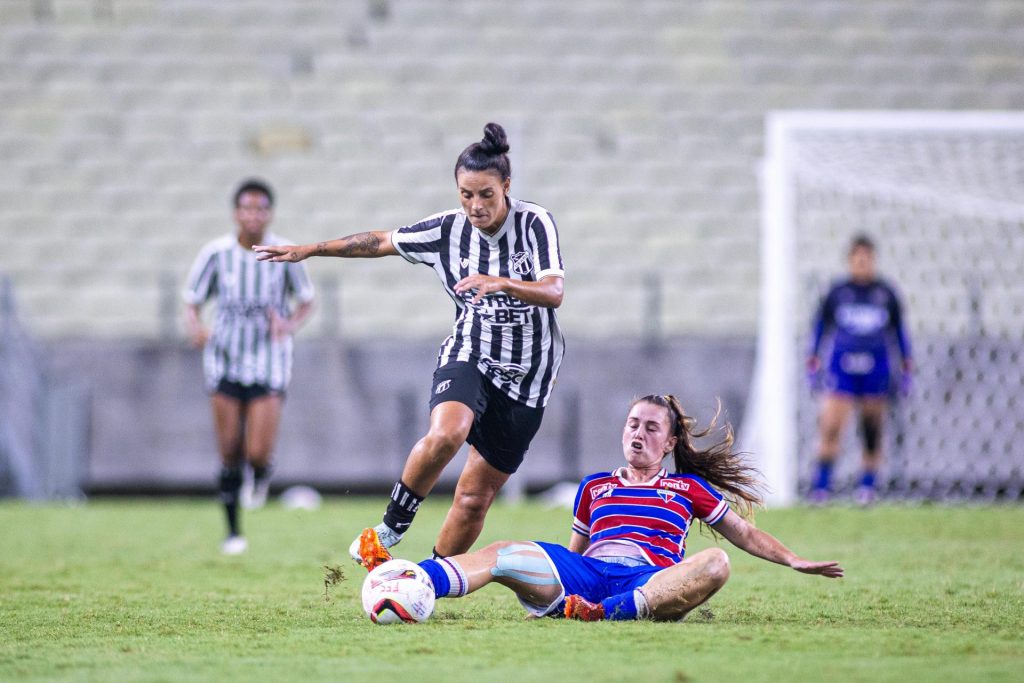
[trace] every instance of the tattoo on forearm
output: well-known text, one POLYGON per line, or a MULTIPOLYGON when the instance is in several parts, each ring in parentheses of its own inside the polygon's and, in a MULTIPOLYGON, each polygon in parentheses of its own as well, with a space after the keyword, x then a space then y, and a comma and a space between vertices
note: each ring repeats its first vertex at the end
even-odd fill
POLYGON ((316 247, 313 253, 318 256, 327 254, 327 242, 321 242, 317 243, 316 247))
POLYGON ((344 243, 337 251, 337 255, 348 257, 375 256, 378 254, 380 240, 375 234, 368 232, 364 232, 344 238, 344 243))

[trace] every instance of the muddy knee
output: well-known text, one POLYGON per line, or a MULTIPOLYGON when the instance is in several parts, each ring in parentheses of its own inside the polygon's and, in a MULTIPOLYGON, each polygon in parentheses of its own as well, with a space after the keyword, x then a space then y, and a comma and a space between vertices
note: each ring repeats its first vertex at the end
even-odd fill
POLYGON ((720 548, 711 548, 705 551, 707 555, 705 561, 705 574, 718 586, 724 585, 728 579, 731 571, 729 558, 726 552, 720 548))

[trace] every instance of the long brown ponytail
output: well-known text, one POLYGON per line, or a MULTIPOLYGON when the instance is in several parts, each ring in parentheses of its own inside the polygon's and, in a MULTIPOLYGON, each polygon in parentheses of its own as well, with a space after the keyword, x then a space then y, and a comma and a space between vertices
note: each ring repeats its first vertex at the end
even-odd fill
POLYGON ((676 396, 670 395, 649 395, 635 400, 631 406, 643 402, 667 408, 674 435, 678 438, 673 453, 675 471, 681 474, 693 474, 701 477, 724 494, 736 512, 746 518, 750 518, 754 507, 763 503, 760 473, 747 462, 744 453, 733 451, 734 435, 731 427, 727 422, 719 431, 723 432, 723 439, 701 451, 694 447, 693 440, 708 436, 715 432, 721 411, 720 402, 712 420, 704 430, 697 429, 695 418, 687 415, 676 396))

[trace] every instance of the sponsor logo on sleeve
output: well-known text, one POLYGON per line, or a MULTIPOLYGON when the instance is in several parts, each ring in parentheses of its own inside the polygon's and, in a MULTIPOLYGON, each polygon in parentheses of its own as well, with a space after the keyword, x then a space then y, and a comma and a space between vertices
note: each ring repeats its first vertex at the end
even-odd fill
POLYGON ((438 395, 446 391, 450 386, 452 380, 448 379, 438 383, 435 389, 435 395, 438 395))

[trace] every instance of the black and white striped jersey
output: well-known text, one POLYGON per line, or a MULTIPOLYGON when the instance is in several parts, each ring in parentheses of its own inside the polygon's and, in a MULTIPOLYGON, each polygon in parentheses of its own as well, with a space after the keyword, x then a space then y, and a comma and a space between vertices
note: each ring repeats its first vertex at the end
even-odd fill
POLYGON ((548 401, 564 353, 564 342, 554 309, 528 304, 511 295, 500 293, 488 294, 477 305, 470 304, 473 293, 457 294, 453 288, 464 277, 476 273, 534 282, 548 276, 565 276, 555 222, 547 210, 535 204, 510 198, 510 209, 505 222, 495 234, 488 235, 473 227, 461 209, 440 213, 392 232, 391 239, 398 252, 410 262, 426 264, 434 269, 457 308, 453 332, 443 343, 438 354, 438 368, 456 360, 475 363, 480 371, 511 398, 532 407, 543 407, 548 401))
MULTIPOLYGON (((314 288, 303 263, 279 263, 258 261, 254 252, 242 247, 233 233, 206 243, 193 263, 182 295, 187 304, 200 305, 212 297, 216 298, 213 331, 204 349, 204 374, 208 389, 212 391, 222 379, 245 385, 261 384, 283 392, 291 378, 293 342, 291 336, 272 340, 270 332, 271 310, 283 317, 290 315, 290 299, 308 303, 314 296, 314 288)), ((277 245, 290 243, 275 234, 266 233, 264 244, 277 245)))

